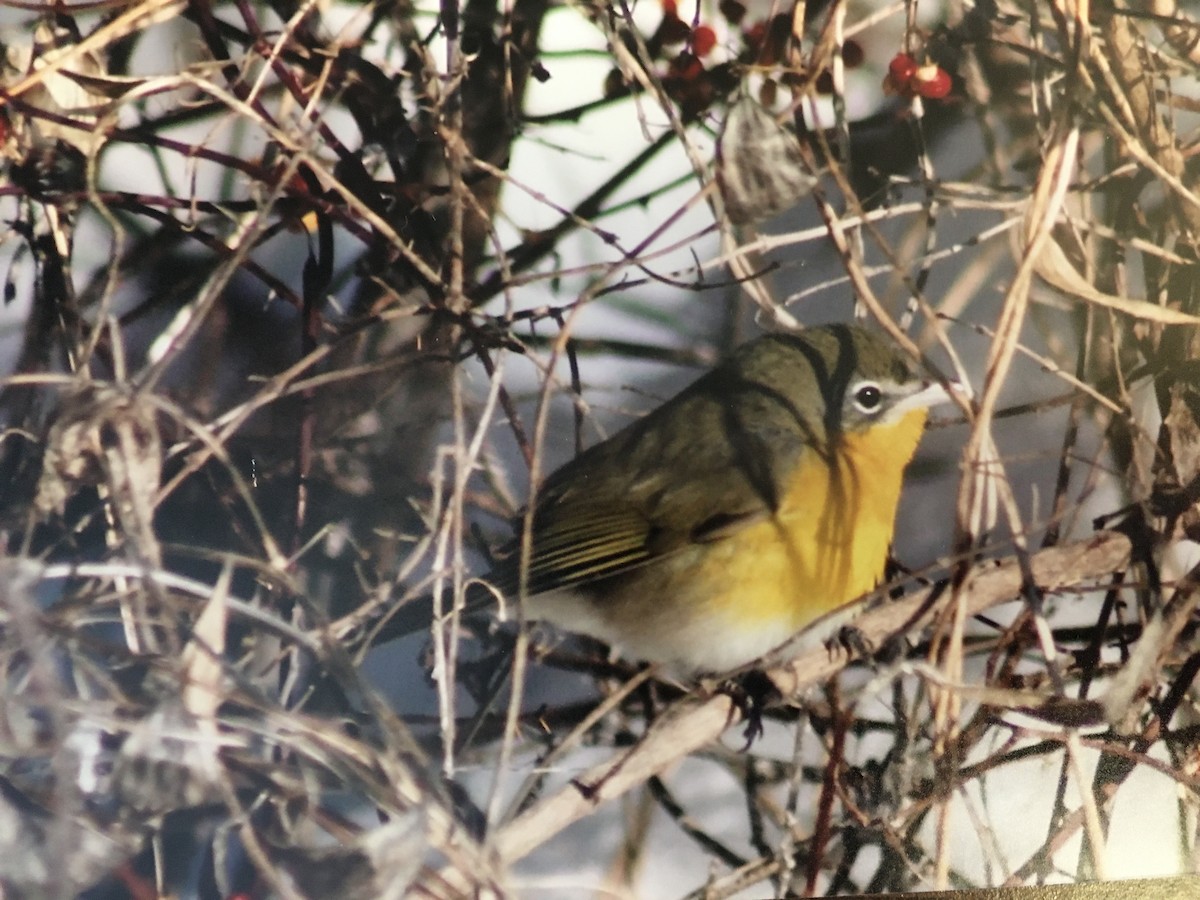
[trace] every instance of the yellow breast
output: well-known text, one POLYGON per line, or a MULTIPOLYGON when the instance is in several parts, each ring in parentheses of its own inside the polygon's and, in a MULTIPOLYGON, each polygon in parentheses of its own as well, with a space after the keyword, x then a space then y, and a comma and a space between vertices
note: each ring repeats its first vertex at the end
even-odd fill
POLYGON ((895 422, 844 437, 829 459, 808 453, 789 481, 776 515, 640 570, 618 595, 589 610, 589 633, 608 638, 640 658, 675 659, 685 668, 719 671, 737 667, 773 649, 814 620, 875 588, 883 576, 905 469, 915 450, 926 420, 926 411, 918 408, 895 422))

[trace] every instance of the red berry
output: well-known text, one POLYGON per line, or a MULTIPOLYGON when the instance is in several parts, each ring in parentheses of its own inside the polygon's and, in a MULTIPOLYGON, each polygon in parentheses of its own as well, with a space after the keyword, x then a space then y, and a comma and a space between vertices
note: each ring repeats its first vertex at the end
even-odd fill
POLYGON ((705 70, 699 60, 692 54, 684 51, 672 60, 669 66, 667 77, 684 81, 694 80, 702 76, 705 70))
POLYGON ((712 51, 716 44, 716 37, 715 33, 711 27, 705 25, 701 25, 692 30, 691 41, 692 49, 696 56, 701 57, 705 56, 712 51))
POLYGON ((917 69, 910 81, 911 88, 922 97, 928 99, 939 99, 948 95, 952 86, 952 80, 946 72, 934 63, 927 63, 917 69))
POLYGON ((917 70, 917 63, 911 56, 905 53, 898 53, 889 64, 888 74, 895 84, 906 86, 917 70))

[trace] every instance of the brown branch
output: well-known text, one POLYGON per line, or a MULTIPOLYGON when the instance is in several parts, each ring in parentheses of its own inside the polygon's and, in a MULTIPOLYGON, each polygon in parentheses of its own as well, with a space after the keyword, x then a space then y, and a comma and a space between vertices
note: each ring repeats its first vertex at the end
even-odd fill
MULTIPOLYGON (((531 807, 495 834, 493 844, 500 858, 511 865, 608 800, 619 797, 714 740, 741 718, 741 712, 726 694, 688 697, 668 710, 634 746, 589 769, 572 783, 531 807)), ((1084 540, 1040 551, 1028 558, 1035 580, 1045 593, 1107 579, 1130 563, 1131 544, 1127 536, 1114 532, 1100 532, 1084 540)), ((878 645, 897 633, 909 632, 928 621, 944 586, 938 584, 869 612, 854 623, 866 640, 878 645)), ((1022 587, 1022 566, 1014 557, 1003 561, 987 561, 977 565, 968 573, 962 595, 971 616, 1020 595, 1022 587)), ((797 698, 803 691, 836 675, 848 661, 820 646, 767 673, 786 698, 797 698)))

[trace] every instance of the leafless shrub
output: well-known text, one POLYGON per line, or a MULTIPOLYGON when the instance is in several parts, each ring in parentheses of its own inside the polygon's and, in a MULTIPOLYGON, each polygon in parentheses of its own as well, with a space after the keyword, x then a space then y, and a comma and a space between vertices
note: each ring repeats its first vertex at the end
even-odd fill
POLYGON ((1164 871, 1118 859, 1118 819, 1154 798, 1153 837, 1185 872, 1196 862, 1196 553, 1200 532, 1200 298, 1195 86, 1200 24, 1176 4, 981 3, 932 9, 816 3, 791 7, 471 4, 120 2, 9 5, 2 103, 6 377, 0 390, 2 509, 0 887, 19 896, 151 896, 153 891, 294 896, 507 895, 536 882, 712 897, 1020 884, 1164 871), (740 706, 710 684, 680 685, 562 637, 442 616, 425 634, 381 647, 396 609, 433 591, 448 612, 535 482, 567 454, 563 410, 574 414, 574 443, 594 440, 596 415, 637 366, 710 363, 754 313, 767 325, 850 317, 854 307, 910 349, 977 388, 915 468, 897 542, 905 563, 934 564, 884 585, 855 623, 853 644, 766 661, 781 700, 767 710, 767 737, 743 749, 740 706), (528 105, 543 82, 560 90, 550 113, 528 105), (520 160, 536 146, 557 154, 558 167, 520 160), (863 101, 886 76, 890 98, 863 101), (584 835, 563 858, 565 828, 584 835), (616 309, 608 328, 588 317, 616 309))

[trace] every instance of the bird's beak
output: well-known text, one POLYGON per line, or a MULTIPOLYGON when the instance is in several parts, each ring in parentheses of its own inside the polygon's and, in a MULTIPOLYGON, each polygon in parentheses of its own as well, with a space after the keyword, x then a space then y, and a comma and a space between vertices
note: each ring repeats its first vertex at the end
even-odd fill
POLYGON ((898 411, 908 411, 916 409, 926 409, 952 402, 955 394, 964 397, 970 397, 970 392, 962 384, 956 381, 951 381, 944 384, 936 381, 928 380, 917 391, 900 401, 897 405, 898 411))

